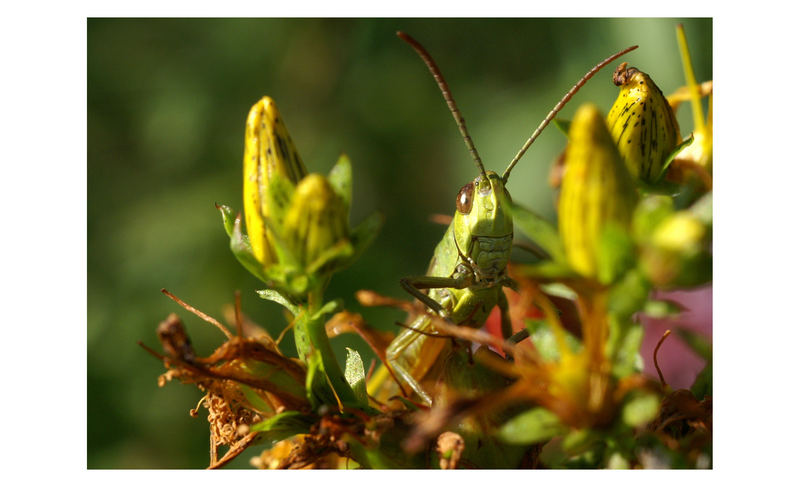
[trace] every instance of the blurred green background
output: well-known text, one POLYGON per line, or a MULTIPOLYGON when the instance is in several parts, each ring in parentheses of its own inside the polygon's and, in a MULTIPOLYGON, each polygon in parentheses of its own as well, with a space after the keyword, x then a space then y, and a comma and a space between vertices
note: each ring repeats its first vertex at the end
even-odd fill
MULTIPOLYGON (((195 420, 188 413, 202 395, 195 387, 172 383, 161 389, 155 384, 163 365, 136 345, 138 339, 159 350, 154 328, 172 311, 181 315, 199 353, 207 354, 223 341, 221 334, 159 293, 163 287, 219 320, 224 306, 241 290, 244 312, 276 335, 285 325, 278 306, 257 298, 258 281, 241 268, 230 253, 215 201, 241 209, 241 167, 244 121, 250 106, 264 94, 273 97, 310 172, 327 172, 342 151, 350 156, 354 169, 353 224, 377 208, 387 221, 374 246, 351 268, 335 276, 326 296, 343 298, 349 309, 362 312, 371 324, 387 328, 402 316, 392 310, 360 309, 353 292, 363 288, 403 298, 399 277, 422 273, 444 228, 427 220, 434 213, 452 214, 456 191, 475 175, 475 169, 436 85, 415 53, 395 36, 395 30, 406 30, 433 54, 448 81, 487 169, 501 171, 560 97, 595 63, 620 49, 636 43, 640 48, 622 59, 650 74, 667 95, 684 83, 674 26, 685 24, 698 80, 712 79, 712 23, 710 19, 515 19, 511 20, 363 19, 88 19, 88 63, 88 468, 202 468, 208 462, 208 430, 204 412, 195 420)), ((546 184, 549 167, 564 145, 564 136, 551 126, 514 170, 508 187, 514 199, 553 219, 553 193, 546 184)), ((610 81, 613 65, 587 84, 560 116, 568 119, 581 102, 592 100, 607 112, 618 93, 610 81)), ((333 348, 356 347, 369 360, 368 346, 355 339, 335 338, 333 348)), ((684 136, 692 129, 687 109, 678 116, 684 136)), ((247 467, 247 453, 230 467, 247 467)))

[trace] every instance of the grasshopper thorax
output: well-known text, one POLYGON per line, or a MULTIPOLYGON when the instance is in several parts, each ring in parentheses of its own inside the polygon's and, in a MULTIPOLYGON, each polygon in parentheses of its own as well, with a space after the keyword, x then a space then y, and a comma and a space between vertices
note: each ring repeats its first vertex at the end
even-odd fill
POLYGON ((482 174, 461 188, 456 199, 457 210, 453 222, 453 231, 454 239, 463 263, 469 266, 479 280, 495 280, 503 275, 509 258, 513 236, 513 223, 510 207, 511 198, 500 176, 491 171, 487 171, 485 178, 482 174))

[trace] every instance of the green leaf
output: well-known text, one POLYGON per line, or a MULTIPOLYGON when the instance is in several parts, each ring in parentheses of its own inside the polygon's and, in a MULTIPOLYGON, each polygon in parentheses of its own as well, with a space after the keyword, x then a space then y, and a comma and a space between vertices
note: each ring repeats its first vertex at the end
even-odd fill
POLYGON ((644 366, 644 362, 640 352, 644 331, 642 326, 625 318, 621 318, 615 315, 609 315, 609 336, 606 343, 607 354, 612 360, 612 375, 619 379, 641 372, 644 366))
POLYGON ((498 437, 506 443, 515 444, 531 444, 545 441, 555 436, 566 433, 567 429, 560 421, 557 415, 546 409, 541 407, 537 407, 522 413, 516 416, 501 426, 498 431, 498 437))
POLYGON ((290 297, 275 289, 256 290, 256 294, 263 299, 272 301, 282 305, 294 316, 297 316, 300 310, 299 305, 292 299, 290 297))
POLYGON ((328 381, 323 366, 322 358, 318 350, 311 350, 306 359, 307 368, 306 383, 306 396, 314 409, 319 408, 320 406, 327 405, 338 409, 338 402, 328 381))
POLYGON ((708 338, 701 334, 693 331, 682 328, 678 328, 676 331, 680 338, 696 353, 702 358, 707 361, 711 361, 712 357, 712 348, 711 343, 708 338))
MULTIPOLYGON (((335 300, 326 303, 312 315, 300 314, 295 323, 295 335, 307 336, 311 343, 303 344, 313 349, 308 357, 315 362, 308 361, 309 373, 312 373, 312 365, 319 368, 324 378, 328 390, 335 393, 342 405, 350 407, 361 407, 344 375, 337 361, 325 329, 326 316, 341 309, 342 305, 341 300, 335 300)), ((321 390, 322 381, 309 383, 307 378, 307 389, 310 383, 321 390)), ((317 399, 325 399, 327 396, 314 393, 317 399)), ((338 401, 335 400, 326 404, 338 407, 338 401)), ((298 353, 302 356, 307 350, 298 349, 298 353)))
POLYGON ((327 315, 332 314, 337 312, 343 308, 343 302, 338 299, 327 302, 319 308, 317 312, 310 316, 310 321, 317 321, 323 319, 327 315))
POLYGON ((511 210, 514 221, 514 226, 518 229, 549 255, 551 260, 562 263, 566 261, 564 250, 562 246, 560 236, 556 227, 550 222, 533 212, 516 204, 512 203, 511 210))
POLYGON ((654 419, 658 413, 660 405, 660 401, 657 395, 653 393, 634 393, 631 398, 624 405, 622 409, 622 418, 624 423, 629 426, 634 427, 642 426, 654 419))
POLYGON ((342 154, 328 175, 328 179, 335 192, 341 197, 345 204, 345 208, 349 210, 352 198, 352 169, 350 161, 347 155, 342 154))
POLYGON ((589 429, 580 429, 568 432, 564 437, 561 446, 564 452, 568 455, 577 455, 583 453, 593 447, 602 437, 599 433, 589 429))
POLYGON ((346 346, 347 355, 345 369, 345 377, 353 391, 358 402, 367 407, 367 394, 364 368, 362 360, 358 352, 346 346))
POLYGON ((669 300, 647 300, 644 306, 643 311, 647 316, 660 319, 667 318, 675 318, 687 309, 681 305, 682 304, 669 300))
MULTIPOLYGON (((544 361, 553 362, 559 359, 560 355, 557 341, 551 327, 546 321, 542 320, 525 319, 524 322, 529 334, 530 338, 544 361)), ((580 348, 580 341, 569 333, 565 333, 565 339, 569 348, 572 352, 578 352, 580 348)))
POLYGON ((712 396, 713 384, 712 362, 709 361, 701 372, 699 373, 690 389, 692 393, 697 400, 703 400, 705 396, 712 396))
POLYGON ((574 290, 563 283, 559 282, 555 282, 551 283, 546 283, 539 286, 542 291, 546 294, 552 296, 560 297, 568 300, 575 301, 577 298, 577 294, 574 290))
POLYGON ((712 205, 713 201, 712 192, 709 191, 695 202, 689 209, 690 212, 704 224, 708 226, 712 225, 713 213, 713 207, 712 205))
POLYGON ((652 287, 639 270, 633 269, 627 273, 624 277, 612 287, 609 294, 608 305, 609 313, 616 315, 622 319, 626 319, 635 313, 643 309, 652 287))
POLYGON ((315 417, 303 414, 297 411, 286 411, 269 418, 263 421, 250 426, 250 431, 263 432, 260 436, 261 441, 266 441, 270 447, 276 443, 294 435, 308 433, 310 428, 315 422, 315 417))

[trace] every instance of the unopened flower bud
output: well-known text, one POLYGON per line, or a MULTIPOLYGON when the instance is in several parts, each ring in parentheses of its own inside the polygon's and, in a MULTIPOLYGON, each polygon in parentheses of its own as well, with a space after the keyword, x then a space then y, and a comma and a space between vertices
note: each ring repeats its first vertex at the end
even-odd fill
POLYGON ((674 213, 657 225, 643 247, 641 257, 641 264, 649 280, 661 288, 689 287, 704 284, 711 279, 712 262, 709 250, 710 233, 710 225, 703 222, 699 216, 688 210, 674 213))
POLYGON ((315 173, 304 178, 295 189, 282 227, 284 242, 303 268, 311 266, 322 256, 329 252, 338 244, 346 244, 349 238, 347 222, 347 208, 326 177, 315 173))
POLYGON ((600 112, 594 105, 586 104, 579 108, 570 126, 569 141, 566 151, 565 167, 558 207, 558 224, 567 259, 572 269, 586 277, 598 278, 598 253, 603 232, 613 225, 623 232, 627 231, 637 196, 631 177, 619 155, 600 112))
POLYGON ((647 74, 633 67, 628 68, 626 63, 622 63, 616 70, 613 76, 614 84, 620 87, 620 92, 607 117, 607 121, 612 137, 626 165, 634 177, 649 183, 657 182, 662 175, 665 164, 680 142, 680 131, 673 111, 659 88, 647 74))
POLYGON ((251 108, 247 119, 245 135, 244 168, 244 209, 247 232, 254 255, 265 267, 276 261, 275 251, 272 241, 272 230, 267 222, 270 217, 270 200, 276 195, 269 195, 271 179, 278 177, 284 178, 294 185, 307 175, 307 171, 291 139, 274 101, 268 97, 264 97, 251 108))

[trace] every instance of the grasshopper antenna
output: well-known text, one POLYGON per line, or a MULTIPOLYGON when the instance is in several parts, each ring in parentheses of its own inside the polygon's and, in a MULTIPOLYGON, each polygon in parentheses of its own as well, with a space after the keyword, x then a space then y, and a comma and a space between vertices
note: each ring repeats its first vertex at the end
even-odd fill
POLYGON ((637 48, 639 45, 634 45, 619 52, 607 58, 603 61, 599 63, 582 77, 570 90, 555 106, 533 133, 516 155, 504 172, 502 178, 504 184, 507 183, 508 178, 512 169, 521 158, 534 141, 555 116, 575 94, 579 89, 601 69, 619 57, 637 48))
POLYGON ((455 120, 467 147, 477 167, 479 168, 482 178, 486 179, 486 173, 480 157, 467 130, 464 118, 457 107, 450 90, 439 69, 434 60, 421 44, 413 38, 404 32, 398 31, 397 36, 408 44, 415 50, 425 63, 436 81, 455 120))

